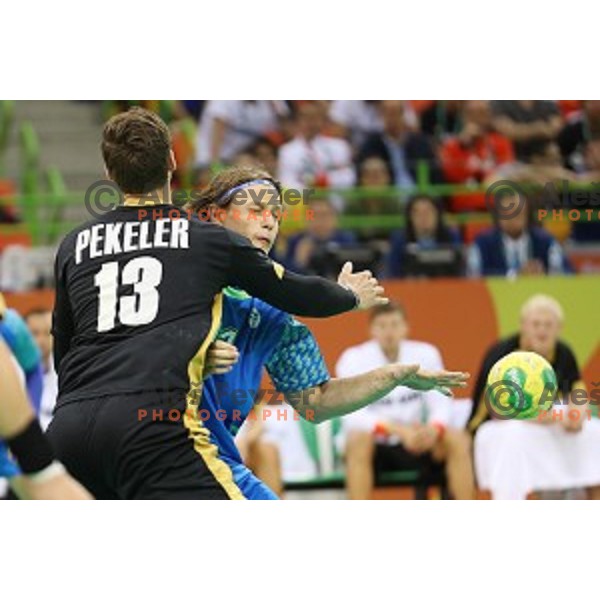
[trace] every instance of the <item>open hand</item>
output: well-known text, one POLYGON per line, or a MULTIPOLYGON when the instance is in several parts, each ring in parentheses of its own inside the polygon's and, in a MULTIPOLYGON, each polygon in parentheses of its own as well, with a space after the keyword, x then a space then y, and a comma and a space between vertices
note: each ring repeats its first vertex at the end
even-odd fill
POLYGON ((367 310, 378 305, 384 305, 389 303, 389 299, 384 296, 384 288, 380 286, 378 281, 369 270, 353 273, 353 264, 346 261, 338 277, 338 283, 354 292, 358 299, 358 308, 362 310, 367 310))
POLYGON ((427 391, 434 390, 452 398, 452 393, 451 388, 465 388, 470 375, 464 372, 454 372, 442 370, 436 371, 430 371, 421 369, 419 365, 405 365, 397 364, 391 366, 393 376, 398 385, 405 386, 418 391, 427 391))

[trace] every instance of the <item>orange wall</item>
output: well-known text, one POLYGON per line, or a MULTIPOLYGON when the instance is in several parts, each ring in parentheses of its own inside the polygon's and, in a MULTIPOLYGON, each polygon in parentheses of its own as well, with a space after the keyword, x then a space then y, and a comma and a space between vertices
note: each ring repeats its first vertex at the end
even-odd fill
MULTIPOLYGON (((497 324, 492 300, 484 281, 438 280, 440 281, 385 282, 386 292, 390 298, 401 303, 405 308, 410 327, 409 335, 414 339, 432 343, 441 350, 446 368, 453 370, 467 370, 475 376, 482 356, 486 350, 497 338, 497 324)), ((367 314, 355 312, 328 319, 306 319, 322 348, 330 369, 333 374, 335 363, 345 348, 365 341, 369 335, 367 314)), ((470 397, 470 388, 456 396, 470 397)))

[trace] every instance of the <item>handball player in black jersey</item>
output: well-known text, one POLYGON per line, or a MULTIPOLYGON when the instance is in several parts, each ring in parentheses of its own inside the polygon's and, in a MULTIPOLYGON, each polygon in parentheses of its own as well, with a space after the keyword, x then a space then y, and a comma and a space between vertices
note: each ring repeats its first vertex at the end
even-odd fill
POLYGON ((60 245, 55 263, 56 295, 53 323, 55 364, 59 374, 59 394, 55 416, 47 433, 62 464, 98 498, 182 498, 193 499, 228 498, 211 463, 211 446, 198 413, 205 354, 219 327, 223 287, 234 285, 280 309, 300 316, 327 317, 357 308, 365 309, 387 302, 377 281, 367 272, 354 275, 347 288, 318 277, 303 277, 289 272, 237 234, 172 205, 170 183, 175 164, 168 127, 154 113, 136 108, 113 117, 104 127, 102 151, 108 176, 123 192, 123 204, 68 234, 60 245))

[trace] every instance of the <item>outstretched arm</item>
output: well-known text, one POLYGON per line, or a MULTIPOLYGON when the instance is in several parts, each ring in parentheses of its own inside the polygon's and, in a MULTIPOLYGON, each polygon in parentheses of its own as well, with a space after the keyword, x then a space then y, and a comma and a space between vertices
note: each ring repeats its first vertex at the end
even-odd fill
POLYGON ((365 310, 377 305, 385 304, 389 301, 384 295, 384 290, 370 272, 353 273, 351 263, 345 267, 344 277, 337 283, 315 276, 303 276, 287 271, 280 265, 274 262, 263 252, 251 245, 247 239, 231 231, 224 230, 231 240, 232 258, 229 270, 228 284, 238 286, 251 295, 255 296, 283 311, 300 316, 317 317, 328 317, 358 308, 365 310))
POLYGON ((461 372, 452 372, 443 370, 431 371, 420 369, 419 365, 392 364, 352 377, 334 379, 313 388, 298 393, 286 394, 286 399, 305 419, 318 423, 331 418, 345 415, 364 407, 382 398, 399 385, 422 391, 436 390, 447 396, 452 396, 451 388, 465 388, 469 374, 461 372))

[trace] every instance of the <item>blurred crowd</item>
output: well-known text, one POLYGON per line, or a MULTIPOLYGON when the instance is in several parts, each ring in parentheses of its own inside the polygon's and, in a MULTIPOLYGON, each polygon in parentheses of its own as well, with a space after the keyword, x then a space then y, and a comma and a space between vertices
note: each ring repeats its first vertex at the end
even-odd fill
POLYGON ((275 253, 280 261, 295 271, 332 276, 347 258, 378 273, 382 277, 419 277, 570 273, 573 269, 563 252, 564 241, 600 242, 598 222, 557 223, 539 221, 533 191, 527 207, 513 218, 491 222, 483 188, 501 179, 541 187, 550 182, 594 183, 600 174, 600 101, 184 101, 153 106, 171 122, 179 169, 177 178, 181 184, 204 185, 214 170, 230 164, 262 165, 290 189, 315 189, 302 222, 286 223, 275 253), (482 221, 460 220, 463 213, 481 213, 482 221))

